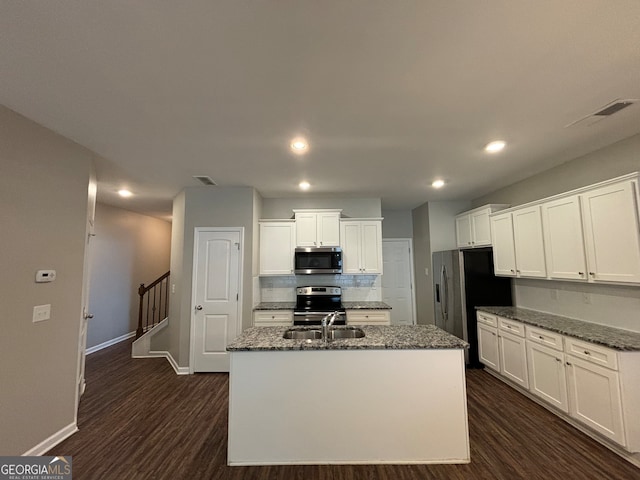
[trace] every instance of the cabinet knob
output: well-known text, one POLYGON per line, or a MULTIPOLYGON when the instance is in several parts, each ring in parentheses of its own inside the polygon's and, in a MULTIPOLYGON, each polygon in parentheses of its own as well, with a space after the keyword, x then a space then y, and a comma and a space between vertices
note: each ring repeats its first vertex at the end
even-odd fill
POLYGON ((513 273, 515 273, 515 270, 513 269, 509 270, 513 273))
POLYGON ((561 359, 560 358, 556 358, 557 363, 558 362, 561 362, 561 359))
POLYGON ((595 272, 589 272, 589 275, 594 276, 595 276, 595 272))
POLYGON ((520 270, 516 270, 517 273, 521 273, 521 271, 520 270))
POLYGON ((569 366, 573 365, 569 362, 566 362, 567 367, 568 366, 569 366))
POLYGON ((544 337, 542 336, 537 337, 541 340, 544 340, 544 337))
POLYGON ((584 275, 584 272, 578 272, 579 275, 582 276, 584 275))
POLYGON ((586 355, 590 355, 592 353, 586 350, 584 350, 584 354, 586 355))

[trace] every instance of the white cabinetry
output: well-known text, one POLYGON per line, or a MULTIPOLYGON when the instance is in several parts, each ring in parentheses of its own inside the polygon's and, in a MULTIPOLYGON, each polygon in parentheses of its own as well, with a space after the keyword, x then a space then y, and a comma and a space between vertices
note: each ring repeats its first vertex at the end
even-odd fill
POLYGON ((343 274, 382 274, 383 265, 382 262, 382 242, 381 219, 352 219, 348 220, 341 220, 340 225, 340 232, 343 261, 343 274))
POLYGON ((587 270, 585 253, 580 199, 578 195, 574 195, 542 204, 543 223, 548 276, 553 279, 587 280, 586 274, 587 270))
POLYGON ((466 212, 460 214, 456 216, 456 232, 457 246, 460 248, 468 248, 492 245, 492 240, 489 219, 489 214, 508 207, 508 205, 493 204, 495 205, 488 205, 466 212))
POLYGON ((640 224, 638 184, 639 173, 635 173, 538 201, 490 216, 494 254, 495 275, 531 277, 607 283, 640 284, 640 224))
POLYGON ((262 310, 260 311, 254 311, 254 326, 289 326, 293 325, 293 311, 285 310, 276 310, 270 311, 262 310))
POLYGON ((564 361, 562 336, 558 334, 533 327, 526 326, 527 361, 529 380, 529 388, 530 392, 564 412, 568 412, 567 388, 566 373, 564 361))
POLYGON ((640 228, 638 214, 638 179, 605 186, 586 192, 581 195, 584 218, 584 228, 588 263, 589 279, 595 281, 629 283, 640 283, 640 228))
POLYGON ((340 214, 341 210, 294 210, 296 225, 296 246, 302 247, 325 246, 340 246, 340 214))
MULTIPOLYGON (((572 355, 566 355, 566 361, 568 376, 569 404, 569 412, 571 416, 619 444, 625 445, 625 440, 619 377, 618 372, 598 365, 588 360, 584 360, 572 355)), ((630 419, 630 421, 638 421, 636 419, 630 419)))
POLYGON ((539 206, 534 206, 490 216, 494 251, 494 270, 496 275, 520 277, 546 277, 546 271, 542 222, 539 206))
POLYGON ((524 333, 524 327, 521 323, 498 317, 498 338, 500 361, 500 373, 505 377, 524 388, 528 388, 528 379, 524 333))
POLYGON ((372 310, 350 309, 346 311, 346 320, 348 325, 390 325, 390 314, 389 310, 372 310))
POLYGON ((487 367, 499 372, 500 370, 500 360, 498 336, 497 321, 497 317, 492 315, 481 312, 477 312, 478 347, 479 360, 487 367))
POLYGON ((262 275, 292 275, 294 272, 295 228, 295 222, 284 220, 282 221, 259 221, 260 266, 259 273, 262 275))

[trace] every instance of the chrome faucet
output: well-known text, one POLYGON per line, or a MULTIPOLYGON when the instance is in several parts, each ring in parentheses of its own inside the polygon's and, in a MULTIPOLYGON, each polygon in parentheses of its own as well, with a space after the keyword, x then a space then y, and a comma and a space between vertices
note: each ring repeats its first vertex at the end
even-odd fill
POLYGON ((328 340, 329 329, 340 315, 339 310, 334 312, 330 313, 323 317, 321 321, 322 331, 322 336, 324 341, 327 342, 328 340))

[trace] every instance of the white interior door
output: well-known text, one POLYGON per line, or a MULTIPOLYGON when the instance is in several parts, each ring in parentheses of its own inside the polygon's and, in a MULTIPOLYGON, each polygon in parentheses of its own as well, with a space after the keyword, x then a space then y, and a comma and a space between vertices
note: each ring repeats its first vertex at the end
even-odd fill
POLYGON ((86 239, 83 264, 82 307, 80 322, 80 328, 78 340, 78 354, 77 375, 76 398, 76 415, 82 393, 84 393, 86 384, 85 377, 86 343, 88 324, 89 319, 93 317, 89 310, 89 302, 91 263, 92 255, 91 256, 92 239, 95 235, 95 213, 97 189, 97 182, 95 176, 93 174, 89 180, 88 190, 86 232, 86 239))
POLYGON ((413 278, 411 244, 411 239, 382 239, 383 260, 382 293, 383 301, 391 306, 391 325, 411 325, 416 323, 413 293, 413 278))
POLYGON ((226 345, 240 334, 241 238, 241 230, 197 228, 195 234, 194 263, 192 335, 192 363, 194 372, 229 372, 229 356, 226 350, 226 345))

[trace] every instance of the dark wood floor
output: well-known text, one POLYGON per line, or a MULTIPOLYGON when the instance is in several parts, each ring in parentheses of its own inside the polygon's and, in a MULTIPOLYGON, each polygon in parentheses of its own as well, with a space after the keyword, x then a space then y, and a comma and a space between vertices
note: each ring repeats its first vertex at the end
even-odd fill
POLYGON ((563 480, 640 479, 640 470, 482 370, 469 370, 467 377, 471 463, 465 465, 296 466, 250 467, 226 467, 226 448, 228 401, 228 374, 203 374, 178 377, 165 359, 130 359, 130 342, 124 342, 88 356, 86 366, 87 388, 79 408, 79 432, 51 450, 48 455, 72 455, 74 479, 126 480, 131 479, 218 479, 347 480, 370 479, 393 480, 432 479, 528 479, 563 480))

